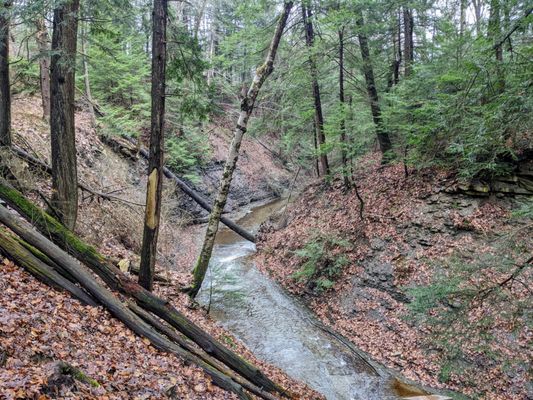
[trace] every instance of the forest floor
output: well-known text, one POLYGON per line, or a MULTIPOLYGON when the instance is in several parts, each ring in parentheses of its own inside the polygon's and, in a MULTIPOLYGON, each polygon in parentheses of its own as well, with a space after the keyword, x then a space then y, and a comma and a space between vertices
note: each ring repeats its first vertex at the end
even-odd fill
MULTIPOLYGON (((126 328, 105 310, 82 305, 77 301, 42 284, 13 263, 0 257, 0 399, 46 399, 51 397, 77 399, 159 399, 165 397, 179 399, 227 399, 235 397, 211 384, 204 372, 154 348, 126 328), (91 385, 58 372, 58 361, 72 364, 99 384, 91 385)), ((76 233, 114 260, 126 260, 133 265, 137 263, 142 234, 145 162, 133 163, 122 158, 101 142, 85 111, 76 112, 76 126, 79 180, 95 190, 113 194, 118 200, 104 201, 88 193, 81 198, 76 233)), ((300 383, 295 381, 278 369, 259 360, 228 332, 223 329, 201 309, 189 307, 190 300, 178 290, 189 281, 201 227, 187 225, 191 210, 182 208, 187 204, 173 186, 166 181, 157 271, 169 280, 170 284, 156 284, 156 292, 168 298, 175 307, 212 335, 242 356, 259 366, 267 375, 304 399, 317 399, 321 397, 300 383)), ((239 166, 242 183, 265 198, 274 194, 290 174, 260 145, 249 139, 243 146, 248 155, 239 166), (257 168, 267 168, 275 172, 270 177, 257 178, 257 168)), ((13 106, 13 125, 16 144, 45 160, 49 160, 49 130, 46 122, 42 120, 39 98, 22 97, 15 100, 13 106)), ((50 177, 32 171, 20 160, 12 159, 9 165, 28 195, 38 203, 42 195, 50 195, 50 177)), ((212 137, 212 164, 220 164, 224 145, 228 144, 229 135, 224 131, 212 137)), ((204 186, 215 179, 212 174, 204 177, 204 186)), ((241 192, 241 196, 249 203, 254 200, 241 192)))
MULTIPOLYGON (((473 197, 457 192, 457 179, 447 171, 421 170, 405 178, 402 164, 380 167, 378 155, 374 154, 362 159, 355 173, 355 180, 364 203, 363 221, 359 215, 360 203, 354 190, 346 191, 338 180, 328 184, 317 182, 309 186, 291 206, 287 214, 275 216, 261 228, 256 263, 261 270, 274 278, 295 295, 302 297, 323 322, 349 339, 373 358, 410 379, 437 388, 448 388, 476 398, 495 399, 527 399, 533 397, 533 390, 530 380, 533 332, 523 320, 524 314, 516 316, 516 325, 501 316, 512 308, 510 304, 482 303, 468 314, 467 320, 473 322, 490 321, 479 334, 494 337, 489 345, 490 357, 478 350, 478 343, 468 342, 468 325, 453 333, 450 343, 442 345, 432 339, 437 326, 413 318, 409 311, 410 298, 407 289, 427 284, 440 273, 447 271, 454 257, 471 266, 484 255, 503 256, 511 245, 512 239, 524 248, 523 261, 532 255, 533 238, 530 234, 533 223, 530 219, 513 217, 512 211, 521 207, 521 201, 532 201, 525 197, 473 197), (451 345, 458 345, 462 352, 461 367, 445 367, 444 352, 451 345), (316 269, 312 279, 302 278, 301 269, 310 258, 316 269), (317 283, 320 274, 327 284, 321 290, 317 283), (321 253, 314 261, 312 252, 321 253)), ((531 268, 526 268, 520 281, 505 289, 519 305, 531 310, 531 268)), ((470 278, 496 284, 505 281, 509 274, 489 269, 483 273, 478 271, 470 278)))

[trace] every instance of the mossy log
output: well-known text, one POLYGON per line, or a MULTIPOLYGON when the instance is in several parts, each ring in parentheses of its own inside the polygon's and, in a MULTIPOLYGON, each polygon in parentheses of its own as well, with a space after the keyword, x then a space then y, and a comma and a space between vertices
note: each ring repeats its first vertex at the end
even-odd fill
POLYGON ((85 383, 93 387, 101 387, 97 380, 93 379, 78 368, 68 363, 64 362, 59 362, 57 366, 58 371, 60 374, 73 376, 71 377, 83 383, 85 383))
POLYGON ((45 254, 58 265, 69 272, 83 288, 87 290, 95 299, 109 310, 111 314, 122 322, 136 334, 149 340, 153 346, 160 350, 173 354, 179 358, 192 363, 200 367, 212 378, 214 383, 224 389, 234 393, 241 399, 251 399, 242 386, 215 368, 179 346, 158 332, 138 316, 125 305, 109 290, 98 283, 88 269, 34 229, 27 223, 19 219, 4 206, 0 206, 0 222, 9 228, 23 240, 45 254))
POLYGON ((17 264, 25 269, 42 282, 58 290, 65 290, 69 292, 76 298, 85 304, 93 306, 97 305, 95 300, 81 288, 77 286, 71 281, 67 279, 32 253, 26 246, 24 246, 18 238, 11 234, 4 228, 0 226, 0 252, 17 264))
POLYGON ((275 383, 257 368, 227 348, 214 338, 196 325, 174 307, 167 301, 144 289, 116 267, 92 247, 83 242, 73 233, 44 211, 26 199, 23 195, 3 182, 0 182, 0 198, 17 211, 27 220, 31 222, 42 234, 47 236, 53 242, 75 258, 85 264, 103 280, 110 287, 134 298, 141 307, 153 313, 168 323, 198 345, 208 354, 216 358, 255 385, 268 392, 275 392, 286 395, 287 391, 275 383))

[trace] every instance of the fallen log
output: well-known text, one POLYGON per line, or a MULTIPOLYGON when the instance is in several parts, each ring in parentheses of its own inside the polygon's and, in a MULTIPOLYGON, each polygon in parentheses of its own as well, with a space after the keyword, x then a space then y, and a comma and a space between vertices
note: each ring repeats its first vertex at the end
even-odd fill
POLYGON ((160 332, 192 353, 230 377, 250 392, 268 400, 276 400, 276 397, 252 384, 247 380, 236 374, 219 361, 211 357, 203 351, 194 347, 193 343, 180 335, 170 327, 159 320, 151 314, 135 304, 130 302, 128 305, 135 313, 154 327, 160 332))
POLYGON ((51 267, 42 261, 33 254, 14 236, 8 232, 5 228, 0 227, 0 252, 5 256, 17 264, 25 269, 42 282, 56 289, 70 292, 76 298, 86 305, 97 306, 95 300, 82 289, 56 271, 51 267))
POLYGON ((242 386, 210 365, 166 338, 156 331, 126 306, 110 291, 96 281, 89 270, 42 235, 25 222, 19 219, 4 206, 0 206, 0 222, 10 229, 30 245, 35 247, 71 274, 97 301, 103 305, 118 319, 139 336, 146 338, 158 349, 172 354, 185 361, 193 363, 201 368, 212 378, 214 383, 224 389, 234 393, 241 399, 247 400, 251 399, 242 386))
POLYGON ((34 225, 36 229, 65 251, 89 267, 111 288, 134 298, 140 306, 158 316, 201 347, 205 352, 219 360, 252 383, 268 392, 277 392, 283 395, 287 395, 287 391, 268 378, 257 368, 227 348, 206 332, 201 329, 181 313, 166 300, 158 297, 140 286, 111 263, 91 246, 86 244, 47 213, 29 201, 15 189, 0 181, 0 196, 6 203, 34 225))
MULTIPOLYGON (((192 199, 201 207, 211 213, 212 207, 203 197, 198 194, 185 182, 166 167, 163 167, 163 172, 166 177, 171 180, 187 195, 192 199)), ((229 228, 247 240, 255 243, 255 236, 251 233, 226 217, 222 216, 220 220, 222 222, 229 228)), ((103 140, 114 150, 124 155, 130 159, 135 152, 116 141, 109 137, 102 137, 103 140), (127 152, 123 149, 127 148, 127 152)), ((149 151, 143 147, 138 148, 140 149, 135 149, 144 159, 149 159, 149 151)))
MULTIPOLYGON (((195 192, 183 181, 174 174, 166 167, 164 167, 163 170, 164 175, 169 179, 173 180, 180 189, 190 197, 199 205, 207 211, 211 212, 212 208, 210 204, 199 195, 195 192)), ((256 240, 254 235, 238 225, 229 219, 225 217, 221 217, 221 222, 223 222, 226 226, 245 239, 254 243, 256 240)), ((145 158, 149 158, 149 153, 146 149, 142 148, 138 152, 145 158)))

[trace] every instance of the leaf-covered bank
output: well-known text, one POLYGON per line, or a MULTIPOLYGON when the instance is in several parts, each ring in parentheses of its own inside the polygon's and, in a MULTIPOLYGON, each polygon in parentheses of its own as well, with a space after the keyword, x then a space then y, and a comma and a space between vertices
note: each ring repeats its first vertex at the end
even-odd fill
POLYGON ((432 386, 454 389, 471 396, 492 399, 524 399, 532 394, 528 379, 528 364, 531 359, 531 264, 532 235, 531 198, 518 196, 514 198, 493 196, 473 197, 460 193, 460 186, 454 174, 434 169, 414 171, 406 178, 402 164, 380 167, 376 158, 367 156, 356 170, 355 181, 364 204, 363 221, 360 217, 360 202, 354 190, 346 192, 341 182, 335 181, 328 185, 320 181, 308 187, 285 215, 279 215, 262 228, 257 259, 258 266, 294 293, 303 297, 323 322, 347 337, 377 360, 399 371, 407 377, 432 386))

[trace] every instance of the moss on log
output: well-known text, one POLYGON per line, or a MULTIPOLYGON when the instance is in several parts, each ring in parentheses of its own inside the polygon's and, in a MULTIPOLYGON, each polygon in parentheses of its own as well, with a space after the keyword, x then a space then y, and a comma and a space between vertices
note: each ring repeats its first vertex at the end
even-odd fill
MULTIPOLYGON (((110 287, 134 298, 141 307, 155 314, 175 328, 202 348, 206 353, 222 362, 250 382, 268 392, 276 392, 283 395, 288 395, 287 391, 267 377, 262 371, 223 345, 213 337, 196 325, 174 307, 167 301, 144 289, 97 252, 95 248, 85 243, 51 216, 28 200, 19 192, 0 181, 0 197, 10 206, 16 210, 40 232, 65 251, 88 267, 94 272, 110 287)), ((50 257, 57 262, 51 255, 45 252, 50 257)))
POLYGON ((215 384, 226 390, 234 393, 241 399, 246 400, 251 399, 242 386, 215 368, 184 349, 159 333, 152 327, 134 313, 116 297, 113 293, 98 282, 87 268, 58 247, 26 223, 22 221, 4 207, 0 205, 0 222, 6 226, 28 243, 38 249, 71 274, 82 287, 100 303, 109 310, 112 315, 122 322, 137 335, 148 339, 153 346, 162 351, 170 353, 185 361, 193 363, 203 369, 212 379, 215 384))
MULTIPOLYGON (((39 280, 55 289, 68 291, 76 298, 88 305, 97 306, 97 302, 81 288, 77 286, 71 281, 61 275, 49 265, 37 258, 29 248, 21 243, 20 239, 11 234, 4 228, 0 226, 0 252, 20 266, 24 268, 39 280)), ((39 250, 35 249, 36 253, 39 250)))

